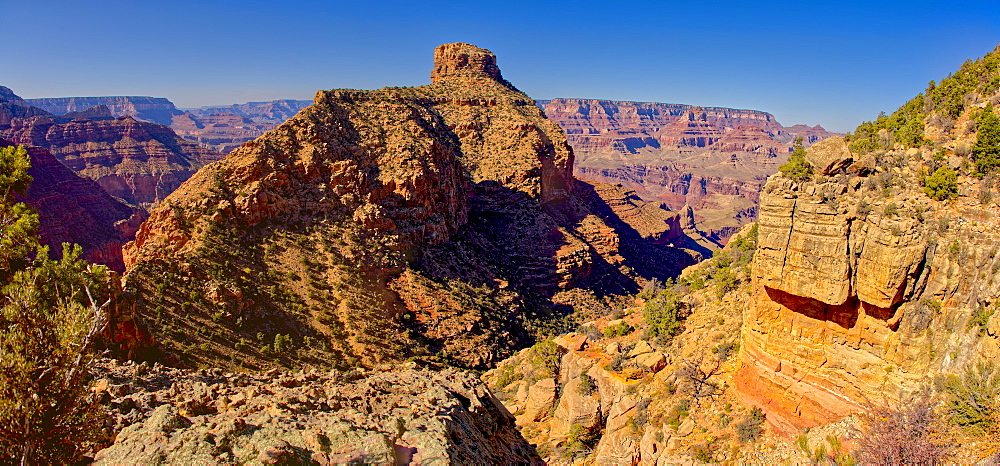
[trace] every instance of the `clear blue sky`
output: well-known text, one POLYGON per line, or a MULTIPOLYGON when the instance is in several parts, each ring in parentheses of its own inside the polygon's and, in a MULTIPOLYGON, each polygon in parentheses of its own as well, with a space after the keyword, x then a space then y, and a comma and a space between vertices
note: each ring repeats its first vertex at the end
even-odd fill
POLYGON ((941 79, 967 59, 981 56, 1000 43, 1000 1, 784 2, 564 2, 384 1, 350 2, 288 0, 268 1, 20 1, 0 0, 3 24, 0 30, 4 64, 0 69, 0 82, 25 98, 108 95, 150 95, 170 98, 179 108, 285 98, 310 99, 317 89, 423 85, 428 82, 433 48, 440 43, 462 41, 494 50, 505 78, 536 99, 575 97, 666 102, 757 109, 771 112, 785 125, 802 123, 845 132, 882 111, 892 111, 932 81, 941 79))

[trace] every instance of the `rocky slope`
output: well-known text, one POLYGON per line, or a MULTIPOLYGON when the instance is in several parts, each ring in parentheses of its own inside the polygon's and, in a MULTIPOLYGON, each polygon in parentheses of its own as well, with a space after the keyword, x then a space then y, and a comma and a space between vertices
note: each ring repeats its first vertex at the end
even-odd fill
POLYGON ((759 111, 674 104, 577 99, 555 99, 538 102, 548 116, 564 128, 577 156, 575 173, 583 179, 620 183, 636 191, 644 200, 665 202, 670 209, 679 211, 686 205, 692 206, 698 228, 710 235, 713 240, 722 243, 742 225, 756 220, 757 193, 764 181, 786 159, 795 138, 802 137, 806 146, 835 134, 821 128, 799 125, 784 127, 768 113, 759 111))
POLYGON ((223 153, 228 153, 246 142, 254 139, 292 117, 300 110, 311 105, 313 101, 289 100, 277 100, 268 102, 251 102, 229 106, 205 107, 194 109, 173 117, 171 128, 184 138, 197 142, 223 153))
POLYGON ((209 162, 220 159, 223 155, 178 137, 170 128, 160 124, 139 121, 130 116, 112 118, 107 107, 100 106, 85 111, 59 116, 39 116, 12 119, 5 125, 0 122, 0 135, 16 143, 44 147, 78 174, 96 181, 107 192, 128 202, 148 209, 164 198, 201 167, 209 162))
MULTIPOLYGON (((63 242, 79 244, 83 251, 83 258, 91 262, 107 265, 120 273, 125 271, 121 250, 122 245, 134 236, 145 216, 145 212, 123 203, 107 194, 93 181, 79 176, 62 164, 45 149, 37 147, 28 147, 31 165, 29 172, 33 180, 23 201, 36 208, 39 214, 39 234, 43 244, 48 245, 53 256, 61 256, 63 242)), ((16 145, 0 138, 0 147, 16 145)))
MULTIPOLYGON (((756 230, 745 230, 714 258, 687 269, 679 284, 666 287, 651 281, 634 302, 581 325, 575 331, 535 345, 498 364, 482 376, 516 419, 518 427, 548 464, 687 464, 693 462, 775 463, 808 461, 801 451, 788 447, 772 431, 765 431, 764 418, 753 418, 753 409, 743 404, 732 387, 739 347, 740 312, 749 302, 747 266, 753 253, 756 230), (722 276, 735 272, 736 282, 723 283, 722 276)), ((828 433, 848 439, 848 431, 841 427, 816 430, 820 443, 828 433)))
POLYGON ((170 125, 173 116, 183 113, 175 107, 173 103, 165 98, 142 96, 107 96, 103 97, 67 97, 26 99, 28 105, 35 106, 53 114, 60 115, 73 112, 80 112, 96 106, 106 105, 114 117, 130 116, 140 120, 157 123, 163 125, 170 125))
POLYGON ((435 371, 386 367, 376 371, 273 373, 265 375, 232 374, 217 370, 188 371, 104 360, 97 365, 95 391, 110 410, 108 433, 115 432, 112 445, 94 454, 95 464, 151 463, 186 464, 504 464, 539 464, 541 459, 519 433, 509 412, 474 375, 453 370, 435 371))
POLYGON ((858 411, 869 400, 891 404, 906 399, 938 377, 963 374, 978 362, 994 360, 1000 353, 1000 314, 994 313, 1000 295, 997 206, 992 176, 974 176, 977 153, 969 154, 978 137, 975 120, 989 102, 1000 103, 996 82, 1000 82, 1000 51, 995 51, 934 86, 890 116, 860 126, 848 143, 837 137, 813 146, 806 157, 814 172, 807 176, 773 175, 765 185, 760 198, 760 241, 753 268, 753 300, 745 311, 737 386, 745 400, 762 407, 776 427, 787 432, 831 422, 858 411), (957 184, 933 197, 931 173, 956 176, 957 184))
POLYGON ((151 328, 168 350, 188 363, 246 366, 308 362, 349 366, 413 357, 484 368, 530 342, 539 325, 557 324, 570 310, 592 308, 638 289, 637 280, 675 275, 699 253, 667 244, 697 232, 668 232, 672 215, 662 209, 645 207, 620 188, 597 189, 572 178, 573 154, 561 130, 524 95, 501 77, 492 53, 467 44, 447 44, 436 49, 432 85, 371 91, 338 90, 317 92, 315 103, 288 121, 198 172, 162 203, 126 249, 128 288, 144 299, 151 328), (615 192, 616 200, 602 199, 600 192, 615 192))

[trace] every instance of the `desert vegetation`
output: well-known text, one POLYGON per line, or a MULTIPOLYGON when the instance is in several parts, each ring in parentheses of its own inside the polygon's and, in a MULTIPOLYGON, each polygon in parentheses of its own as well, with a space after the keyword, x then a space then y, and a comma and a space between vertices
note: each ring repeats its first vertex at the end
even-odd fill
POLYGON ((60 260, 50 259, 48 248, 39 245, 36 232, 38 217, 31 207, 15 200, 15 194, 24 194, 32 180, 27 173, 30 161, 24 148, 11 146, 0 149, 0 242, 0 329, 0 393, 0 463, 51 464, 73 462, 101 440, 104 413, 88 389, 92 351, 109 319, 114 284, 107 268, 90 264, 78 259, 81 251, 78 246, 64 245, 60 260))

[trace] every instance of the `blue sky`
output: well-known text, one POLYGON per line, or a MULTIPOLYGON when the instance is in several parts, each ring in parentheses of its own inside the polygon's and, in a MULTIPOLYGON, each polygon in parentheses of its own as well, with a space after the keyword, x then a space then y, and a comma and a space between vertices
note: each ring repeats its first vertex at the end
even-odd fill
POLYGON ((577 97, 648 101, 757 109, 772 112, 782 124, 818 124, 844 132, 884 111, 890 112, 927 86, 928 81, 941 79, 967 59, 981 56, 1000 43, 1000 5, 999 1, 797 2, 566 2, 382 1, 378 2, 262 1, 129 1, 73 2, 0 0, 4 21, 0 31, 4 60, 0 81, 24 98, 107 95, 149 95, 169 98, 181 108, 283 98, 310 99, 317 89, 422 85, 428 83, 433 48, 440 43, 462 41, 494 50, 505 77, 534 98, 577 97))

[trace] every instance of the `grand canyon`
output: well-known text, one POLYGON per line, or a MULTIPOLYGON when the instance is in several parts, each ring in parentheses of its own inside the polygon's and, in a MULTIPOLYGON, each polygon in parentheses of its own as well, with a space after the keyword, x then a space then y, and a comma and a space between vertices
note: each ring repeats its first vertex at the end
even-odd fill
POLYGON ((9 370, 0 380, 0 462, 128 464, 405 464, 994 463, 1000 460, 1000 342, 997 171, 1000 167, 1000 47, 964 65, 895 110, 844 134, 801 124, 784 126, 765 111, 693 105, 578 98, 534 100, 506 78, 493 51, 458 41, 434 49, 429 84, 368 90, 317 90, 312 101, 288 99, 178 110, 167 98, 130 96, 30 98, 0 86, 0 268, 0 354, 9 370))

